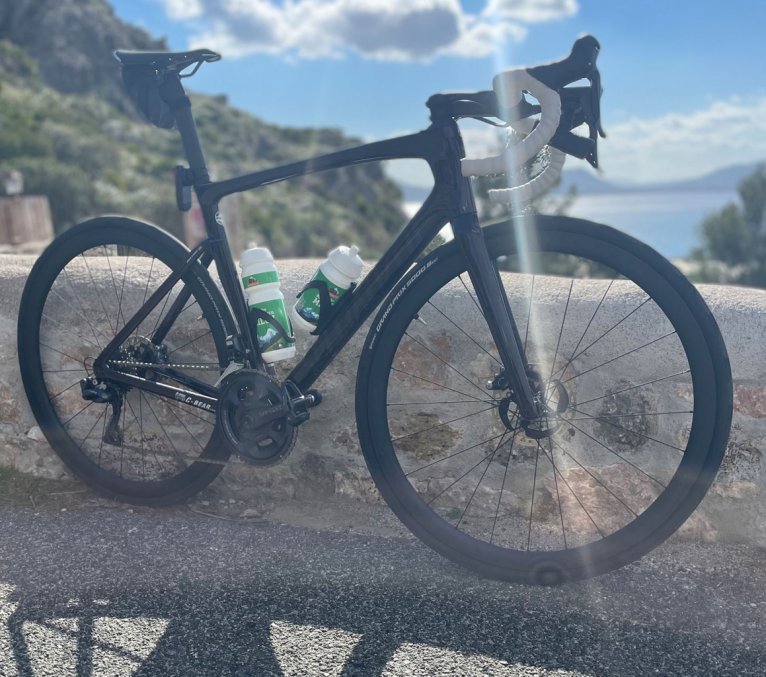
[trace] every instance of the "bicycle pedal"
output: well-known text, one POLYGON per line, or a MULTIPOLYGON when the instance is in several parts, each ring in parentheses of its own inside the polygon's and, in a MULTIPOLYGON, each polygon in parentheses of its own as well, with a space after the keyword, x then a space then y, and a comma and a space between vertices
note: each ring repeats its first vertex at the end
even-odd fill
POLYGON ((310 415, 309 409, 317 406, 323 400, 320 392, 316 390, 311 390, 306 393, 307 394, 288 399, 289 412, 287 416, 288 423, 293 426, 297 426, 303 423, 309 419, 310 415))

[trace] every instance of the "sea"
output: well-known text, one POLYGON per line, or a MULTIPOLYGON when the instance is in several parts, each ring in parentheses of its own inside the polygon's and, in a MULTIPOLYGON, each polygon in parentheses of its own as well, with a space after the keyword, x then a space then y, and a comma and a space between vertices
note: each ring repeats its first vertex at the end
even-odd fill
MULTIPOLYGON (((647 243, 668 258, 687 258, 693 248, 700 244, 699 231, 700 225, 705 217, 718 211, 728 203, 738 201, 738 196, 735 190, 704 190, 670 191, 646 191, 588 194, 578 196, 566 212, 570 216, 587 219, 615 227, 647 243)), ((413 215, 419 206, 418 202, 407 202, 404 210, 413 215)))

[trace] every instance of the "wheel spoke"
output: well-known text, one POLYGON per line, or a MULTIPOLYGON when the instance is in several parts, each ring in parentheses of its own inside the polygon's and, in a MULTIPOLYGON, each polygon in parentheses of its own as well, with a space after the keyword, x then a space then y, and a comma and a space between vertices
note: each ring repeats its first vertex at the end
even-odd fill
MULTIPOLYGON (((551 447, 550 452, 551 456, 550 459, 554 469, 554 474, 557 472, 562 481, 585 513, 588 518, 594 526, 601 537, 605 539, 606 535, 601 530, 591 515, 570 485, 563 474, 556 467, 553 458, 553 451, 551 447)), ((549 437, 549 442, 552 440, 549 437)), ((562 523, 562 530, 563 528, 563 521, 562 523)))
POLYGON ((559 333, 549 375, 549 382, 552 378, 557 358, 558 357, 561 340, 569 306, 572 292, 574 280, 572 279, 570 282, 568 293, 559 333))
POLYGON ((447 390, 472 399, 474 401, 482 403, 495 403, 494 399, 486 400, 488 399, 480 399, 471 395, 425 378, 397 368, 392 366, 390 370, 412 378, 415 378, 447 390))
POLYGON ((690 373, 689 369, 639 384, 630 386, 622 389, 606 393, 600 396, 577 403, 581 406, 608 397, 646 386, 672 378, 690 373))
MULTIPOLYGON (((652 441, 682 453, 686 450, 662 441, 650 436, 602 419, 607 418, 608 417, 596 416, 591 416, 574 407, 570 407, 571 410, 581 414, 585 414, 584 419, 592 421, 601 422, 612 427, 616 428, 652 441)), ((561 419, 570 423, 574 420, 583 420, 566 417, 561 419)), ((680 412, 683 413, 694 413, 692 412, 680 412)))
POLYGON ((410 433, 393 438, 390 439, 393 442, 408 438, 437 429, 455 422, 493 410, 496 407, 488 407, 477 412, 473 412, 469 414, 455 418, 445 422, 441 423, 410 433))
POLYGON ((407 472, 405 476, 410 476, 419 471, 445 461, 465 452, 476 448, 482 445, 500 438, 506 433, 505 432, 472 445, 452 454, 419 467, 414 470, 407 472))
POLYGON ((572 356, 567 360, 563 368, 555 373, 564 373, 577 354, 578 349, 587 334, 590 327, 614 282, 614 280, 610 280, 608 285, 604 293, 589 320, 581 336, 572 352, 572 356))
POLYGON ((460 524, 467 513, 475 495, 489 468, 498 450, 502 445, 508 431, 504 431, 499 442, 495 447, 483 472, 477 483, 455 528, 459 528, 460 524))
POLYGON ((445 365, 454 371, 473 387, 486 396, 486 392, 456 368, 436 353, 419 341, 406 331, 405 330, 405 335, 445 365))
POLYGON ((574 428, 598 444, 618 458, 619 458, 653 481, 657 484, 664 488, 667 488, 665 484, 648 473, 631 461, 612 449, 596 438, 591 435, 575 424, 571 423, 574 428))
POLYGON ((579 357, 586 352, 593 346, 619 326, 651 300, 651 297, 647 297, 643 302, 624 317, 618 322, 603 333, 599 337, 578 353, 572 355, 568 360, 563 370, 559 370, 556 374, 563 374, 566 367, 579 357))
POLYGON ((571 454, 562 447, 559 443, 552 439, 553 444, 561 450, 566 455, 570 458, 592 478, 627 509, 634 517, 638 517, 638 514, 618 496, 596 475, 592 472, 571 454))
MULTIPOLYGON (((501 503, 508 472, 511 462, 511 455, 519 428, 514 428, 513 433, 509 447, 509 457, 504 470, 503 477, 499 494, 494 518, 489 543, 492 544, 497 523, 501 503)), ((514 423, 518 421, 518 415, 517 413, 514 423)))
POLYGON ((662 336, 624 353, 618 356, 599 364, 562 381, 563 384, 565 384, 593 371, 594 371, 636 352, 654 344, 668 337, 677 334, 675 330, 662 336))
POLYGON ((430 299, 427 303, 436 310, 456 328, 477 346, 482 351, 492 359, 498 365, 502 366, 502 363, 496 358, 475 339, 438 308, 430 299))

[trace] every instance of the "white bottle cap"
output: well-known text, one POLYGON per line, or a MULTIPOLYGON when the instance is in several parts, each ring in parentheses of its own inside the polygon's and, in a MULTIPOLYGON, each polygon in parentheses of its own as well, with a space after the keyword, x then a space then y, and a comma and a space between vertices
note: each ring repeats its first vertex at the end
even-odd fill
POLYGON ((242 268, 257 263, 270 262, 274 260, 271 253, 267 248, 261 247, 254 247, 243 252, 240 258, 240 265, 242 268))
POLYGON ((342 245, 329 252, 328 259, 335 268, 345 276, 352 280, 356 280, 361 276, 363 268, 363 262, 358 255, 359 248, 355 245, 349 247, 342 245))

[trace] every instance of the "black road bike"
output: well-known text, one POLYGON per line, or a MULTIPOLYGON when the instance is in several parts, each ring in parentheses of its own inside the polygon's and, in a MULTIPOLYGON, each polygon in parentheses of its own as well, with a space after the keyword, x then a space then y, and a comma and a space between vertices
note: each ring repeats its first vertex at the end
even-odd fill
POLYGON ((717 325, 696 289, 670 263, 646 245, 604 225, 561 216, 521 216, 480 228, 457 119, 527 123, 528 138, 551 124, 544 101, 560 106, 545 141, 553 151, 583 158, 595 166, 601 88, 596 62, 598 42, 585 36, 564 60, 523 71, 547 89, 540 95, 523 82, 508 97, 500 90, 433 95, 427 102, 432 124, 423 131, 221 181, 211 181, 182 79, 220 56, 208 50, 173 53, 117 52, 127 89, 151 123, 180 131, 189 166, 176 168, 177 207, 188 211, 194 189, 204 216, 208 239, 192 250, 153 225, 118 216, 97 217, 67 230, 46 249, 32 269, 20 304, 18 342, 21 373, 30 405, 45 436, 67 467, 100 494, 133 504, 162 505, 188 499, 216 477, 232 453, 261 465, 282 461, 321 395, 312 387, 325 368, 377 307, 358 365, 355 415, 364 458, 384 500, 413 533, 441 554, 486 576, 547 585, 603 573, 640 557, 677 530, 703 498, 722 460, 731 420, 732 390, 729 360, 717 325), (282 381, 262 359, 217 204, 227 195, 314 172, 397 157, 427 161, 436 181, 430 196, 361 283, 332 309, 313 344, 282 381), (424 251, 443 226, 450 223, 455 239, 424 255, 424 251), (589 137, 571 131, 585 123, 589 137))

